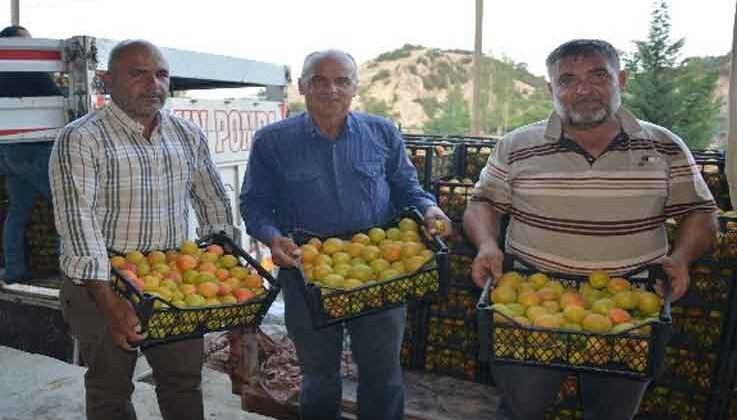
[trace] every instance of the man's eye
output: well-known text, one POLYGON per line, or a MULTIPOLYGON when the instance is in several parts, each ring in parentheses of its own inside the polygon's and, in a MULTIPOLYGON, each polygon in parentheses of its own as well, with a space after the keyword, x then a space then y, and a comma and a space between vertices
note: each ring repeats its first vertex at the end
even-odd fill
POLYGON ((567 87, 571 86, 575 84, 575 78, 571 77, 564 77, 559 80, 559 84, 562 86, 567 87))
POLYGON ((597 80, 605 80, 609 78, 609 76, 608 72, 604 71, 597 71, 592 74, 592 79, 597 80))

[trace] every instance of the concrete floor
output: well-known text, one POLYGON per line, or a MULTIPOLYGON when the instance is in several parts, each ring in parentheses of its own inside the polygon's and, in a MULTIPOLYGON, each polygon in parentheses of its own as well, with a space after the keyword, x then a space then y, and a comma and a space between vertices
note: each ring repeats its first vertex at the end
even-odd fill
MULTIPOLYGON (((81 420, 85 419, 83 399, 84 392, 83 381, 84 368, 62 362, 56 359, 0 346, 0 420, 81 420)), ((232 394, 230 380, 225 374, 206 368, 203 373, 206 419, 249 420, 267 420, 272 418, 244 412, 241 408, 240 397, 232 394)), ((156 420, 161 419, 157 404, 153 386, 145 382, 137 381, 133 398, 139 420, 156 420)), ((145 358, 141 358, 136 377, 145 377, 145 358)))

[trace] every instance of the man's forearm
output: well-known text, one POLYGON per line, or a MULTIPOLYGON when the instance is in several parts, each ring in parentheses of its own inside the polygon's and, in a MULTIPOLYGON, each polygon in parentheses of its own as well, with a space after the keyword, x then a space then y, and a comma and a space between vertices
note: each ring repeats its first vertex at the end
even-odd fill
POLYGON ((478 248, 484 245, 497 244, 499 233, 499 222, 501 218, 500 214, 489 205, 482 202, 470 202, 463 216, 463 224, 464 230, 469 240, 478 248))
POLYGON ((702 256, 714 243, 715 236, 718 228, 716 215, 712 213, 693 213, 686 216, 680 223, 676 237, 676 241, 672 255, 683 260, 689 264, 702 256))

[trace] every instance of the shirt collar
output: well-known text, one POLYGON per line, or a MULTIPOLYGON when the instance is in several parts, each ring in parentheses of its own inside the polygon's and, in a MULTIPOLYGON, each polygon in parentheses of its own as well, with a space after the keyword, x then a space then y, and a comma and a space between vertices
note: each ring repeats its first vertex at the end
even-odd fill
MULTIPOLYGON (((322 135, 308 112, 304 112, 302 115, 303 121, 307 130, 312 138, 322 137, 322 135)), ((341 134, 337 137, 339 138, 345 134, 353 134, 357 128, 356 127, 357 124, 355 115, 351 112, 348 112, 346 119, 346 123, 341 134)))
MULTIPOLYGON (((641 136, 643 132, 643 128, 634 116, 628 111, 621 106, 614 116, 619 121, 623 133, 627 135, 630 138, 641 136)), ((547 121, 544 135, 546 139, 552 142, 558 142, 563 136, 562 121, 555 111, 553 111, 547 121)))
MULTIPOLYGON (((116 104, 111 100, 107 106, 107 112, 119 121, 125 128, 142 135, 145 128, 142 124, 132 118, 116 104)), ((168 122, 166 117, 167 113, 160 110, 158 111, 159 117, 159 121, 154 133, 159 130, 168 122)))

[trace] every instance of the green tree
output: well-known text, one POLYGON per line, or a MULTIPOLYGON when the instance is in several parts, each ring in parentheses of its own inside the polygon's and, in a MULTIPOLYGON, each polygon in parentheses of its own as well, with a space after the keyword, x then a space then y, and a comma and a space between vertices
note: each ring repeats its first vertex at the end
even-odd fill
POLYGON ((399 113, 393 112, 392 107, 382 100, 370 96, 367 90, 365 90, 360 94, 361 106, 361 110, 364 112, 385 117, 386 118, 394 120, 398 120, 400 116, 399 113))
POLYGON ((470 127, 470 118, 469 107, 464 97, 460 85, 453 85, 448 92, 447 100, 440 107, 439 114, 430 119, 423 127, 425 132, 429 134, 468 134, 470 127))
POLYGON ((671 26, 668 5, 665 0, 658 0, 652 14, 647 41, 636 41, 636 51, 625 60, 629 78, 624 97, 625 104, 637 117, 668 128, 683 138, 691 148, 703 148, 709 146, 717 127, 718 104, 713 95, 717 76, 714 71, 709 71, 699 62, 687 60, 679 61, 680 50, 685 43, 685 39, 671 40, 670 36, 671 26))

